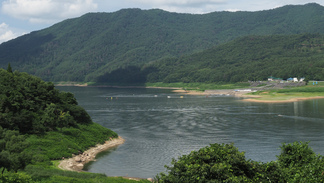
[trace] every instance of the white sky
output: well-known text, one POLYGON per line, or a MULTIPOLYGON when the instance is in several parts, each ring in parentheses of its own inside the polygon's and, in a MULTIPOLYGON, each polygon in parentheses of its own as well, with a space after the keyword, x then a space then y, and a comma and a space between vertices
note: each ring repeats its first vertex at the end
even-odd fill
POLYGON ((114 12, 126 8, 133 8, 150 9, 157 8, 172 12, 187 13, 195 13, 199 14, 217 11, 252 11, 267 10, 291 4, 295 5, 300 4, 305 4, 314 2, 324 6, 324 0, 0 0, 0 44, 23 34, 48 27, 65 19, 77 17, 89 12, 114 12))

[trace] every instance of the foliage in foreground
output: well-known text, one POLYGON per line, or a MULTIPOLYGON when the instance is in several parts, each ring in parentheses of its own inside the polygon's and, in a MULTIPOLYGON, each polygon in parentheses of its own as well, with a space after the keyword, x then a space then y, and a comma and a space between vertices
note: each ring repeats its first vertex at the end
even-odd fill
POLYGON ((77 105, 77 102, 72 93, 66 92, 61 92, 55 88, 53 83, 43 81, 39 78, 25 73, 21 73, 17 71, 13 72, 11 71, 11 67, 8 67, 8 71, 0 68, 0 126, 10 130, 16 130, 23 134, 41 134, 45 132, 52 131, 66 127, 75 127, 79 124, 88 124, 92 123, 90 116, 86 112, 83 108, 77 105))
POLYGON ((63 157, 70 157, 74 154, 78 154, 95 145, 104 143, 109 137, 119 137, 116 133, 95 123, 87 125, 78 125, 78 128, 63 128, 62 132, 58 131, 49 132, 44 135, 40 138, 39 136, 35 135, 29 135, 26 140, 30 145, 24 150, 29 153, 33 153, 33 157, 32 162, 38 164, 50 164, 49 160, 60 159, 63 157))
POLYGON ((61 182, 68 183, 66 182, 81 183, 136 183, 146 183, 150 181, 144 180, 138 181, 132 180, 128 180, 121 177, 108 177, 103 174, 80 172, 65 171, 53 168, 30 165, 26 167, 24 172, 13 173, 11 172, 5 172, 0 178, 0 183, 10 182, 25 183, 56 183, 61 182))
POLYGON ((295 142, 291 144, 283 144, 281 147, 281 154, 277 156, 278 160, 265 163, 257 162, 245 159, 244 152, 239 152, 237 148, 232 144, 213 144, 197 151, 193 151, 188 155, 184 155, 177 160, 173 159, 171 163, 173 166, 166 166, 168 174, 161 173, 154 179, 160 183, 208 182, 324 182, 324 163, 323 156, 315 154, 306 142, 295 142))
POLYGON ((96 182, 127 182, 122 179, 112 178, 108 178, 104 175, 71 173, 61 170, 51 168, 53 159, 60 159, 63 157, 70 157, 74 154, 78 154, 89 148, 99 143, 103 143, 111 137, 118 137, 116 133, 98 124, 92 122, 91 118, 83 108, 77 105, 77 102, 72 93, 62 92, 54 88, 53 84, 49 82, 45 82, 38 78, 18 71, 13 72, 9 63, 7 71, 0 68, 0 182, 96 182))

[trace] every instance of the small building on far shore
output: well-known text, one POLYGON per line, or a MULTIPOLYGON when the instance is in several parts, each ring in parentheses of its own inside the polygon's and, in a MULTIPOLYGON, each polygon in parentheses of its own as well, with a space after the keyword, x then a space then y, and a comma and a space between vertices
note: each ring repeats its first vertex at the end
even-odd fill
POLYGON ((270 76, 272 77, 268 77, 268 81, 282 81, 283 79, 282 78, 278 78, 274 77, 270 76))

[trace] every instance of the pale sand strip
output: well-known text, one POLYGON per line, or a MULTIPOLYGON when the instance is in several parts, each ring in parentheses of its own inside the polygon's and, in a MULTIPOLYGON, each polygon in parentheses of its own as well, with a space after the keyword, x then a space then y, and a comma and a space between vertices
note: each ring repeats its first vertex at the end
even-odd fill
POLYGON ((248 94, 252 92, 250 91, 244 91, 236 92, 233 90, 210 90, 203 92, 191 90, 183 90, 177 89, 179 90, 173 90, 173 92, 174 92, 186 95, 206 95, 204 96, 213 95, 228 95, 232 96, 246 98, 241 101, 253 102, 268 103, 281 103, 294 102, 302 100, 319 99, 324 98, 324 96, 306 97, 298 97, 287 99, 279 100, 275 100, 270 98, 269 100, 263 99, 255 99, 258 98, 262 98, 262 96, 254 95, 250 95, 248 94))
POLYGON ((252 99, 251 98, 247 99, 243 99, 243 101, 253 102, 268 103, 282 103, 295 102, 303 100, 318 99, 324 98, 324 96, 317 96, 315 97, 302 97, 298 98, 298 97, 285 100, 272 100, 252 99))
POLYGON ((101 152, 105 151, 109 149, 120 145, 124 143, 125 141, 126 140, 119 136, 118 138, 112 139, 108 141, 107 141, 103 144, 99 144, 94 147, 91 148, 81 154, 75 156, 71 158, 62 160, 58 166, 60 169, 72 171, 82 171, 83 168, 85 164, 91 161, 94 161, 97 154, 101 152))
MULTIPOLYGON (((190 90, 176 89, 171 92, 173 92, 185 95, 200 95, 204 96, 217 95, 228 95, 238 97, 245 97, 244 95, 248 93, 251 93, 251 91, 236 91, 233 89, 229 89, 211 90, 202 91, 190 90)), ((246 96, 249 97, 251 96, 246 96)))

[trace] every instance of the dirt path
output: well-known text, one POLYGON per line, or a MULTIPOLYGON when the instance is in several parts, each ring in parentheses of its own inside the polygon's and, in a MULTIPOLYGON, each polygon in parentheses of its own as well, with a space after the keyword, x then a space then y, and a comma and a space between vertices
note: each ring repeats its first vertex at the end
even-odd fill
POLYGON ((83 168, 85 164, 91 161, 95 160, 96 155, 101 152, 117 146, 122 144, 126 141, 121 137, 119 136, 118 138, 112 139, 108 141, 107 141, 103 144, 99 144, 80 154, 71 158, 62 160, 58 166, 60 168, 64 170, 75 171, 82 171, 83 168))

